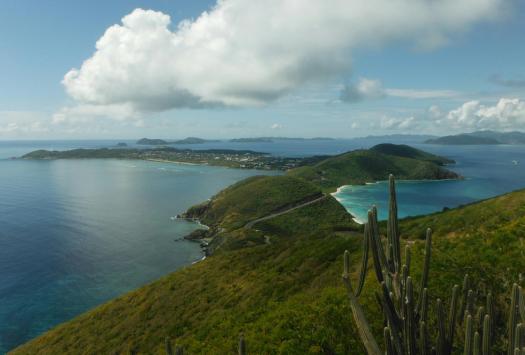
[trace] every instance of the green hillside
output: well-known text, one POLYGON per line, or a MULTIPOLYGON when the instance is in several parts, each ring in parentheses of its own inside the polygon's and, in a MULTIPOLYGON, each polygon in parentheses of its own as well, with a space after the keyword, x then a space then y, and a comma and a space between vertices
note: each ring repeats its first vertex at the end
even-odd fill
POLYGON ((379 144, 369 149, 372 151, 388 155, 415 159, 422 160, 434 163, 439 165, 452 164, 456 162, 450 159, 429 153, 412 147, 404 144, 395 145, 397 144, 383 143, 385 144, 379 144))
MULTIPOLYGON (((167 276, 140 289, 118 298, 62 325, 13 351, 12 354, 103 353, 121 353, 133 350, 139 353, 163 353, 164 338, 168 335, 192 354, 226 354, 235 352, 239 332, 244 333, 248 346, 248 353, 317 354, 362 354, 364 350, 355 334, 354 324, 341 282, 342 256, 344 249, 350 250, 352 268, 356 273, 361 256, 361 233, 342 207, 331 197, 319 202, 258 224, 252 229, 239 228, 229 231, 231 239, 260 238, 266 242, 231 248, 226 245, 216 254, 199 263, 167 276)), ((401 234, 412 247, 413 273, 417 278, 423 255, 423 233, 428 226, 435 230, 429 287, 433 294, 447 299, 453 283, 460 283, 464 274, 469 273, 475 283, 483 282, 485 288, 496 293, 497 310, 504 310, 509 286, 525 267, 525 189, 482 202, 432 215, 404 220, 400 225, 401 234)), ((367 281, 361 300, 374 329, 380 335, 382 324, 373 294, 377 283, 367 281)), ((499 314, 495 326, 503 325, 504 314, 499 314)), ((232 192, 251 182, 245 182, 238 185, 232 192)), ((228 192, 224 192, 223 199, 229 199, 228 192)), ((232 219, 230 225, 240 225, 232 219)))
POLYGON ((240 227, 252 220, 280 210, 309 199, 321 196, 321 190, 309 182, 290 176, 256 176, 241 181, 223 190, 209 201, 189 209, 184 217, 197 218, 203 223, 211 227, 219 227, 233 229, 240 227))
POLYGON ((304 166, 290 171, 289 175, 300 177, 316 184, 327 190, 334 190, 340 186, 350 184, 360 184, 387 179, 389 174, 393 174, 400 179, 412 179, 416 180, 458 178, 457 174, 440 166, 451 161, 404 145, 382 144, 367 150, 358 150, 325 159, 312 166, 304 166))

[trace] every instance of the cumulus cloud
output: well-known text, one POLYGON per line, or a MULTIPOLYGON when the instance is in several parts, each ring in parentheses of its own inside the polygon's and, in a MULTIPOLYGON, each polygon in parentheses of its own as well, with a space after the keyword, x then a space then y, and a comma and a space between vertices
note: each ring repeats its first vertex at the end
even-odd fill
POLYGON ((456 128, 481 129, 495 129, 499 130, 522 129, 525 127, 525 102, 517 98, 501 98, 496 104, 491 106, 484 105, 478 101, 470 101, 465 103, 456 109, 452 110, 444 117, 437 122, 444 123, 456 128))
POLYGON ((159 111, 175 108, 196 108, 220 106, 243 106, 262 105, 277 99, 308 82, 321 81, 346 73, 350 70, 350 53, 357 48, 375 46, 394 41, 405 41, 421 47, 432 47, 445 43, 452 35, 465 30, 479 21, 493 19, 506 0, 312 0, 307 3, 295 0, 219 0, 217 5, 194 20, 183 21, 173 28, 170 17, 163 13, 149 10, 137 9, 122 19, 122 23, 110 26, 96 44, 96 52, 78 68, 70 70, 62 80, 67 93, 81 105, 95 105, 107 107, 123 105, 136 112, 159 111))
POLYGON ((273 130, 278 130, 282 128, 282 125, 277 123, 273 123, 275 124, 272 124, 270 128, 273 130))
POLYGON ((365 78, 361 78, 356 84, 350 85, 346 85, 341 92, 340 99, 341 97, 341 101, 346 102, 352 103, 361 101, 369 99, 376 99, 381 98, 385 96, 385 91, 381 82, 378 80, 369 79, 365 78))

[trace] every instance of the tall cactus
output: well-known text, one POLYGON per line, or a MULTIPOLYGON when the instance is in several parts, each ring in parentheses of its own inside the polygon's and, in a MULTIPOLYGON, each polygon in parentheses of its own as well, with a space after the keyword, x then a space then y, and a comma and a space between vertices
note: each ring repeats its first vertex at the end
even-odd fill
POLYGON ((239 339, 238 352, 239 355, 246 355, 246 346, 244 336, 245 335, 241 334, 239 339))
MULTIPOLYGON (((429 228, 426 233, 425 253, 417 301, 415 297, 414 282, 411 276, 411 255, 410 248, 406 246, 403 260, 401 254, 401 242, 397 217, 398 211, 394 176, 389 176, 389 190, 390 198, 386 240, 382 240, 377 219, 377 211, 374 206, 368 213, 368 220, 364 227, 363 254, 358 286, 355 294, 350 281, 349 272, 349 253, 345 250, 343 279, 358 332, 368 354, 383 354, 372 333, 371 328, 358 301, 364 285, 368 268, 368 258, 371 253, 374 272, 376 278, 381 287, 381 292, 377 293, 377 298, 386 321, 383 333, 386 355, 406 355, 425 354, 450 355, 459 347, 454 345, 457 324, 464 323, 465 335, 463 342, 464 355, 489 355, 493 344, 494 328, 494 312, 493 297, 491 293, 487 294, 485 305, 475 309, 477 294, 472 290, 469 277, 465 275, 462 289, 457 284, 453 287, 448 312, 445 312, 445 302, 437 298, 436 307, 436 330, 437 336, 433 345, 428 333, 428 283, 431 255, 432 232, 429 228)), ((511 310, 509 318, 507 351, 508 355, 525 354, 525 299, 521 287, 516 283, 513 288, 511 310)))

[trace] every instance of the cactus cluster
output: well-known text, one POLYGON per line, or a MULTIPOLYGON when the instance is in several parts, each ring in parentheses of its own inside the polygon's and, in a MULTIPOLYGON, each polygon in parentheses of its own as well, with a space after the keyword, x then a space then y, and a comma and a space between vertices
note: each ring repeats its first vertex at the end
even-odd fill
MULTIPOLYGON (((354 291, 350 279, 350 266, 348 250, 344 255, 344 269, 342 277, 358 333, 368 354, 406 355, 425 354, 447 355, 458 352, 461 347, 454 343, 456 333, 461 333, 460 328, 464 329, 463 351, 465 355, 485 355, 494 353, 494 307, 492 294, 488 293, 484 305, 476 307, 476 302, 481 299, 481 292, 474 292, 471 287, 468 275, 465 276, 462 289, 456 284, 452 289, 452 293, 447 312, 444 300, 437 299, 435 305, 435 331, 429 332, 429 293, 427 287, 431 257, 432 231, 428 229, 426 235, 425 254, 421 279, 417 290, 413 279, 410 275, 411 267, 411 257, 409 245, 405 247, 404 258, 402 258, 400 237, 398 224, 395 180, 392 174, 389 179, 389 187, 390 199, 386 238, 382 237, 378 229, 377 212, 375 206, 368 212, 368 220, 364 227, 363 252, 362 264, 357 287, 354 291), (369 253, 371 254, 375 277, 380 285, 380 291, 376 293, 376 298, 384 317, 384 352, 376 340, 358 299, 363 289, 368 268, 369 253)), ((525 354, 525 295, 518 285, 514 283, 508 325, 507 355, 525 354)))

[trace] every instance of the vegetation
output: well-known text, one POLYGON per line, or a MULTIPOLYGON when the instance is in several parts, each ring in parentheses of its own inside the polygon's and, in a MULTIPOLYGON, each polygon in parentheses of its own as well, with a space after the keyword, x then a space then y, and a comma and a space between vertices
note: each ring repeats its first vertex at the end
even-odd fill
POLYGON ((231 230, 244 226, 247 222, 290 207, 301 202, 321 196, 321 190, 309 182, 290 176, 256 176, 241 181, 225 189, 215 196, 208 202, 189 209, 183 217, 198 218, 202 222, 212 228, 226 228, 231 230))
POLYGON ((397 144, 379 144, 371 148, 370 150, 376 152, 384 154, 389 155, 408 158, 426 161, 434 163, 438 165, 454 164, 456 162, 453 160, 448 158, 435 155, 403 144, 395 145, 397 144))
POLYGON ((290 174, 305 179, 321 186, 324 190, 333 191, 342 185, 359 184, 387 179, 390 172, 402 179, 415 179, 413 180, 459 178, 459 175, 440 166, 451 161, 410 147, 390 144, 382 144, 367 150, 358 150, 325 159, 311 166, 305 166, 292 170, 290 174))
MULTIPOLYGON (((358 332, 368 354, 379 355, 383 353, 372 332, 358 298, 363 288, 368 268, 368 255, 371 250, 376 279, 380 286, 376 294, 376 299, 383 314, 384 324, 383 334, 385 353, 389 355, 429 354, 448 355, 458 351, 456 330, 464 323, 464 339, 462 347, 465 355, 478 354, 489 354, 493 351, 504 352, 494 344, 494 327, 495 313, 492 293, 482 289, 472 289, 467 274, 464 279, 460 297, 460 285, 454 285, 447 317, 445 313, 444 302, 438 297, 434 311, 436 331, 431 332, 428 326, 432 321, 429 317, 429 298, 428 283, 431 255, 432 231, 427 229, 426 236, 423 269, 419 288, 415 285, 411 275, 411 250, 408 244, 405 249, 405 259, 401 255, 394 177, 390 175, 390 201, 386 240, 380 235, 377 220, 377 211, 373 207, 368 214, 368 221, 365 225, 363 259, 357 290, 354 292, 350 278, 350 253, 345 251, 343 279, 358 332), (430 333, 436 333, 434 346, 430 333), (475 306, 481 300, 481 305, 475 306), (415 292, 419 293, 418 299, 415 292)), ((507 337, 505 345, 508 354, 522 354, 525 350, 524 328, 525 324, 525 304, 521 287, 514 282, 512 289, 511 302, 508 316, 507 337)))

